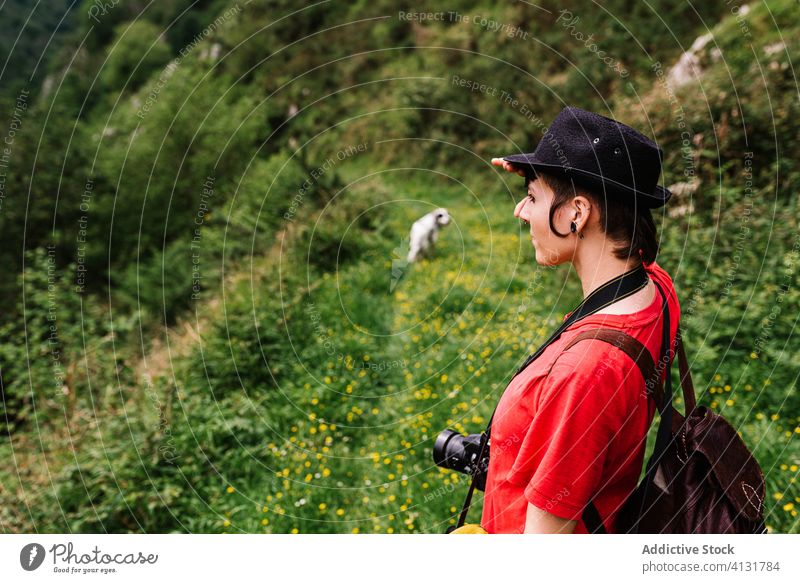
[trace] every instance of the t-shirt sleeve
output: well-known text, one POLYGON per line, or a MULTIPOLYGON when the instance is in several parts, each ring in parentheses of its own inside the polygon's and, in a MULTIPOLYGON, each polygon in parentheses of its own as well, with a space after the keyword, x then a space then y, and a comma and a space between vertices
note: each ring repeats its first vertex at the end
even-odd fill
POLYGON ((579 520, 585 506, 601 487, 601 479, 610 443, 624 422, 624 376, 621 372, 624 359, 619 350, 599 340, 584 340, 559 356, 551 371, 545 379, 537 400, 535 415, 523 439, 521 447, 507 478, 513 484, 525 487, 525 497, 534 506, 565 519, 579 520))

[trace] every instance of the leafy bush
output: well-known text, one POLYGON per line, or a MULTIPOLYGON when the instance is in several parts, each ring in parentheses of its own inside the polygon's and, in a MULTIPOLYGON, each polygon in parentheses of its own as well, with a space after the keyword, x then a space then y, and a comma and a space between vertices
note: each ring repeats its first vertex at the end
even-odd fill
POLYGON ((519 182, 489 168, 488 156, 531 147, 537 142, 543 124, 568 101, 574 105, 615 112, 621 120, 652 132, 665 150, 665 184, 690 181, 656 219, 663 239, 659 263, 673 275, 683 309, 682 325, 700 401, 731 419, 761 463, 768 484, 767 523, 774 532, 798 532, 798 344, 793 333, 800 302, 798 291, 796 93, 790 65, 799 56, 792 1, 753 6, 742 22, 724 4, 696 7, 695 17, 671 3, 545 4, 551 15, 530 19, 531 7, 458 0, 448 8, 464 15, 484 14, 529 34, 519 39, 462 21, 424 23, 364 18, 398 14, 388 0, 310 7, 276 26, 264 27, 297 9, 290 1, 252 0, 243 14, 212 30, 187 52, 179 52, 229 4, 200 2, 169 28, 186 3, 169 0, 135 21, 132 5, 120 5, 93 30, 77 55, 67 50, 49 65, 54 89, 29 106, 5 183, 7 196, 0 212, 3 260, 14 274, 0 289, 7 307, 0 330, 10 341, 0 347, 0 377, 9 434, 0 451, 11 463, 0 474, 0 521, 6 530, 24 532, 438 532, 455 521, 464 478, 431 465, 432 438, 445 426, 469 433, 481 429, 520 358, 534 350, 582 296, 579 284, 565 268, 539 269, 512 213, 519 182), (435 257, 405 266, 403 240, 427 203, 448 207, 455 222, 441 236, 435 257), (715 40, 697 53, 703 78, 668 92, 653 66, 667 68, 712 22, 715 40), (564 8, 580 18, 574 27, 631 70, 624 80, 556 20, 564 8), (454 84, 454 75, 509 93, 517 104, 454 84), (83 258, 91 284, 82 295, 74 290, 77 258, 83 258), (200 247, 202 294, 192 298, 196 247, 200 247), (88 211, 80 208, 86 181, 94 185, 88 211), (336 159, 330 172, 316 172, 327 159, 336 159), (754 42, 741 42, 745 22, 754 42))
POLYGON ((108 92, 125 88, 132 90, 138 89, 142 83, 170 59, 171 53, 169 46, 162 38, 162 31, 160 27, 146 20, 140 19, 129 23, 122 23, 114 29, 114 38, 109 49, 107 59, 100 76, 100 81, 108 92))

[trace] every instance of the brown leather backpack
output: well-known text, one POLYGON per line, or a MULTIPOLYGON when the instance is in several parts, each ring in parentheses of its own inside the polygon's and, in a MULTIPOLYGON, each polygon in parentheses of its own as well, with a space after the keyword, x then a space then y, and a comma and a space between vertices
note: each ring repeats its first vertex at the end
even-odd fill
MULTIPOLYGON (((721 416, 702 406, 696 406, 695 394, 679 327, 676 338, 680 377, 685 406, 685 415, 681 415, 672 405, 672 387, 668 363, 665 391, 661 384, 662 371, 658 370, 649 351, 636 339, 620 330, 604 329, 587 330, 575 337, 566 348, 582 340, 591 338, 606 341, 625 351, 636 362, 644 377, 649 396, 655 401, 661 419, 653 453, 648 462, 645 477, 621 508, 614 525, 614 531, 620 533, 764 533, 763 508, 765 484, 761 469, 733 427, 721 416)), ((594 505, 590 500, 582 517, 589 533, 606 533, 605 527, 594 505)), ((664 300, 665 322, 660 363, 669 361, 665 347, 669 344, 669 315, 663 290, 656 284, 664 300)))

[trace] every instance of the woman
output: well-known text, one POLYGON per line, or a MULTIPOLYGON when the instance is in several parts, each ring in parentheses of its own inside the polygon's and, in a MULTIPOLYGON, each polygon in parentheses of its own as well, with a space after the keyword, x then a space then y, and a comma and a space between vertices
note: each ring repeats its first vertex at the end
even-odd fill
POLYGON ((600 328, 620 329, 640 341, 659 363, 663 334, 663 300, 653 281, 658 282, 667 298, 670 317, 670 339, 673 344, 681 311, 670 277, 655 261, 659 243, 650 209, 664 205, 671 193, 656 184, 661 171, 661 150, 650 140, 629 127, 608 118, 575 108, 567 108, 556 118, 534 153, 491 160, 493 164, 525 177, 526 193, 513 212, 528 226, 537 261, 541 266, 571 262, 580 278, 585 298, 610 280, 643 266, 647 276, 639 290, 573 323, 510 382, 499 403, 491 425, 491 452, 481 525, 490 533, 585 533, 584 512, 591 501, 607 532, 614 532, 614 521, 622 504, 636 487, 642 466, 647 432, 656 408, 645 392, 645 382, 633 360, 614 346, 597 339, 584 340, 565 350, 571 339, 582 331, 600 328))

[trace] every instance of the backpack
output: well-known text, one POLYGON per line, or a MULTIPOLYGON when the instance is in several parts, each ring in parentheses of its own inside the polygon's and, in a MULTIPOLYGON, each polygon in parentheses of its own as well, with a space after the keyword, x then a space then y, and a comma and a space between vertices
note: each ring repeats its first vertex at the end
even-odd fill
MULTIPOLYGON (((648 462, 645 477, 621 507, 614 525, 615 532, 665 534, 706 533, 711 534, 766 533, 763 516, 765 484, 760 467, 735 430, 724 418, 705 407, 696 405, 695 394, 679 326, 676 335, 676 348, 679 364, 680 379, 685 405, 685 416, 673 408, 669 358, 666 349, 669 344, 669 313, 663 289, 655 282, 664 301, 664 330, 660 362, 666 362, 667 374, 665 389, 661 386, 661 375, 646 347, 633 337, 619 330, 597 329, 584 331, 574 338, 567 347, 587 338, 598 339, 612 344, 623 350, 634 360, 644 377, 649 398, 654 400, 659 411, 660 423, 653 453, 648 462)), ((582 518, 589 533, 606 533, 605 526, 591 500, 583 512, 582 518)))

